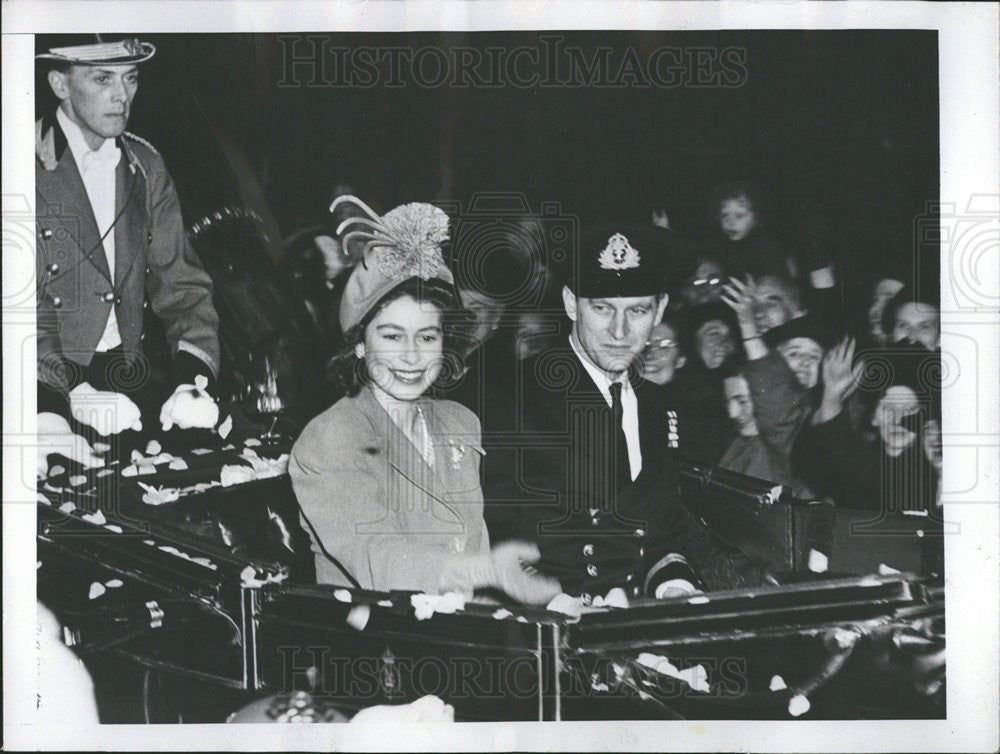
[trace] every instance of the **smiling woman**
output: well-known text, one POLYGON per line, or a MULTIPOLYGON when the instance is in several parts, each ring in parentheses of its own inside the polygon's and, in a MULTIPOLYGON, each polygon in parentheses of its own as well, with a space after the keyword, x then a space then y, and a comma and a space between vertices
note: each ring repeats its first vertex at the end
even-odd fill
POLYGON ((304 521, 312 536, 319 582, 382 590, 457 591, 470 598, 477 588, 499 589, 520 602, 545 603, 561 590, 558 581, 537 575, 528 565, 540 557, 536 546, 515 542, 490 550, 479 478, 481 447, 479 418, 456 402, 426 398, 426 393, 443 372, 448 355, 456 353, 447 322, 461 310, 450 270, 445 266, 440 246, 447 238, 447 215, 429 204, 407 204, 379 217, 353 197, 346 197, 363 208, 371 219, 352 218, 343 225, 365 228, 351 232, 368 239, 365 257, 352 273, 342 299, 340 318, 347 344, 339 359, 339 370, 347 395, 308 425, 293 448, 289 469, 304 521))

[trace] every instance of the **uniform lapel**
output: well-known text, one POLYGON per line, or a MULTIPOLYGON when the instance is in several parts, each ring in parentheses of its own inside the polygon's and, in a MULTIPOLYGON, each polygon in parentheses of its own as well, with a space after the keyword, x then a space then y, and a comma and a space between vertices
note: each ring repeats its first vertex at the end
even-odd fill
POLYGON ((83 182, 70 149, 66 145, 54 169, 36 171, 36 190, 46 207, 45 215, 56 216, 72 240, 70 245, 79 256, 77 262, 84 262, 88 258, 101 275, 110 281, 110 270, 101 241, 95 217, 83 182))
POLYGON ((122 156, 116 169, 116 198, 115 251, 116 260, 115 285, 117 290, 130 274, 141 247, 147 241, 142 237, 146 230, 146 209, 143 201, 145 184, 142 175, 130 161, 128 154, 122 147, 122 156))

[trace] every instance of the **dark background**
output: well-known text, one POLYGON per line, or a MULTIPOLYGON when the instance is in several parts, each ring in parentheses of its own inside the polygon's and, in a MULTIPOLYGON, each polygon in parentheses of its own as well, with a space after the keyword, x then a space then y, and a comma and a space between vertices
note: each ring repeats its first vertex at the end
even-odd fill
MULTIPOLYGON (((769 198, 766 215, 771 232, 794 243, 794 205, 807 197, 825 206, 831 229, 831 248, 841 260, 849 297, 876 268, 912 269, 916 253, 936 258, 936 250, 919 250, 913 227, 939 194, 938 85, 936 31, 858 31, 650 32, 548 32, 590 53, 598 46, 613 47, 612 62, 632 46, 644 61, 658 46, 744 49, 747 75, 740 86, 620 87, 425 87, 407 78, 400 87, 283 86, 286 49, 274 35, 219 34, 143 35, 157 45, 157 55, 142 67, 142 80, 128 129, 150 140, 164 155, 177 183, 188 222, 226 203, 246 199, 248 182, 236 175, 219 145, 234 147, 254 173, 282 235, 325 216, 333 183, 348 182, 379 212, 405 201, 459 201, 465 206, 476 192, 523 192, 534 210, 543 202, 558 202, 562 211, 584 218, 642 218, 655 204, 667 208, 674 228, 693 241, 707 236, 707 200, 714 185, 736 178, 753 179, 769 198)), ((320 35, 342 47, 540 47, 539 32, 436 33, 320 35)), ((46 83, 39 81, 39 108, 52 106, 46 83)))

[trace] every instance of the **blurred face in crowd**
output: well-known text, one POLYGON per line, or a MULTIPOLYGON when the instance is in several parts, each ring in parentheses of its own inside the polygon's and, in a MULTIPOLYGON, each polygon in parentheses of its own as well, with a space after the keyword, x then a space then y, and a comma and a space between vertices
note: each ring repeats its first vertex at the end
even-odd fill
POLYGON ((900 280, 886 278, 879 281, 873 291, 871 303, 868 310, 869 332, 876 343, 883 345, 886 341, 886 335, 882 329, 882 319, 886 304, 905 286, 900 280))
POLYGON ((421 303, 409 296, 401 296, 383 307, 365 329, 364 341, 357 346, 355 352, 359 358, 364 358, 367 371, 374 391, 381 400, 387 398, 398 401, 412 401, 418 399, 433 383, 441 371, 443 347, 442 311, 431 303, 421 303))
POLYGON ((683 299, 690 306, 717 301, 722 291, 723 277, 724 271, 720 264, 712 260, 703 260, 696 269, 693 275, 686 280, 682 292, 683 299))
POLYGON ((573 322, 572 336, 579 347, 593 363, 608 373, 614 375, 625 371, 646 345, 654 325, 661 317, 667 302, 667 296, 596 298, 576 297, 568 287, 563 288, 563 297, 566 313, 573 322))
POLYGON ((683 367, 685 358, 680 349, 677 333, 667 324, 661 322, 652 329, 642 360, 642 376, 646 379, 661 385, 669 383, 673 378, 676 369, 683 367))
POLYGON ((137 65, 111 65, 107 66, 72 66, 66 71, 51 70, 48 75, 48 81, 65 114, 80 127, 86 142, 91 149, 98 149, 105 139, 120 137, 126 127, 132 102, 137 91, 139 74, 137 65))
POLYGON ((731 241, 740 241, 747 237, 756 225, 756 217, 750 201, 745 197, 737 197, 727 199, 721 202, 719 214, 720 227, 724 235, 731 241))
POLYGON ((785 360, 801 386, 808 389, 815 387, 818 381, 820 365, 824 354, 823 348, 810 338, 799 337, 790 339, 777 346, 777 350, 785 360))
POLYGON ((803 313, 796 300, 793 292, 785 281, 770 275, 761 278, 756 284, 753 302, 753 316, 758 333, 762 334, 778 326, 803 313))
POLYGON ((929 350, 937 350, 940 340, 940 319, 938 311, 935 307, 928 304, 917 302, 910 302, 899 307, 896 313, 893 330, 891 334, 893 343, 906 342, 915 344, 920 343, 929 350))
POLYGON ((717 369, 730 356, 737 350, 732 334, 728 325, 720 320, 710 320, 699 327, 695 335, 695 344, 698 354, 707 369, 717 369))
POLYGON ((904 418, 916 414, 919 409, 919 404, 916 396, 912 389, 906 386, 897 385, 889 388, 877 405, 872 421, 872 426, 877 428, 884 444, 887 455, 894 457, 899 455, 916 440, 916 433, 902 424, 904 418))
POLYGON ((723 387, 726 403, 728 416, 735 424, 741 436, 758 436, 758 430, 754 416, 754 407, 748 381, 741 375, 726 378, 723 382, 723 387))
POLYGON ((497 329, 504 307, 493 298, 477 290, 470 288, 460 287, 458 291, 463 306, 475 316, 475 327, 471 337, 480 345, 490 338, 497 329))

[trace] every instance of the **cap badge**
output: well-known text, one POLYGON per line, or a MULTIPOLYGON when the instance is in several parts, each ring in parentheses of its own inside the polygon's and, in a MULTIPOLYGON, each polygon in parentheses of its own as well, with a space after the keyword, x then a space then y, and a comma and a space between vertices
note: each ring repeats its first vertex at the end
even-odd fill
POLYGON ((632 247, 627 238, 622 233, 616 233, 609 238, 607 245, 601 253, 598 259, 601 269, 622 270, 640 267, 640 258, 638 251, 632 247))

